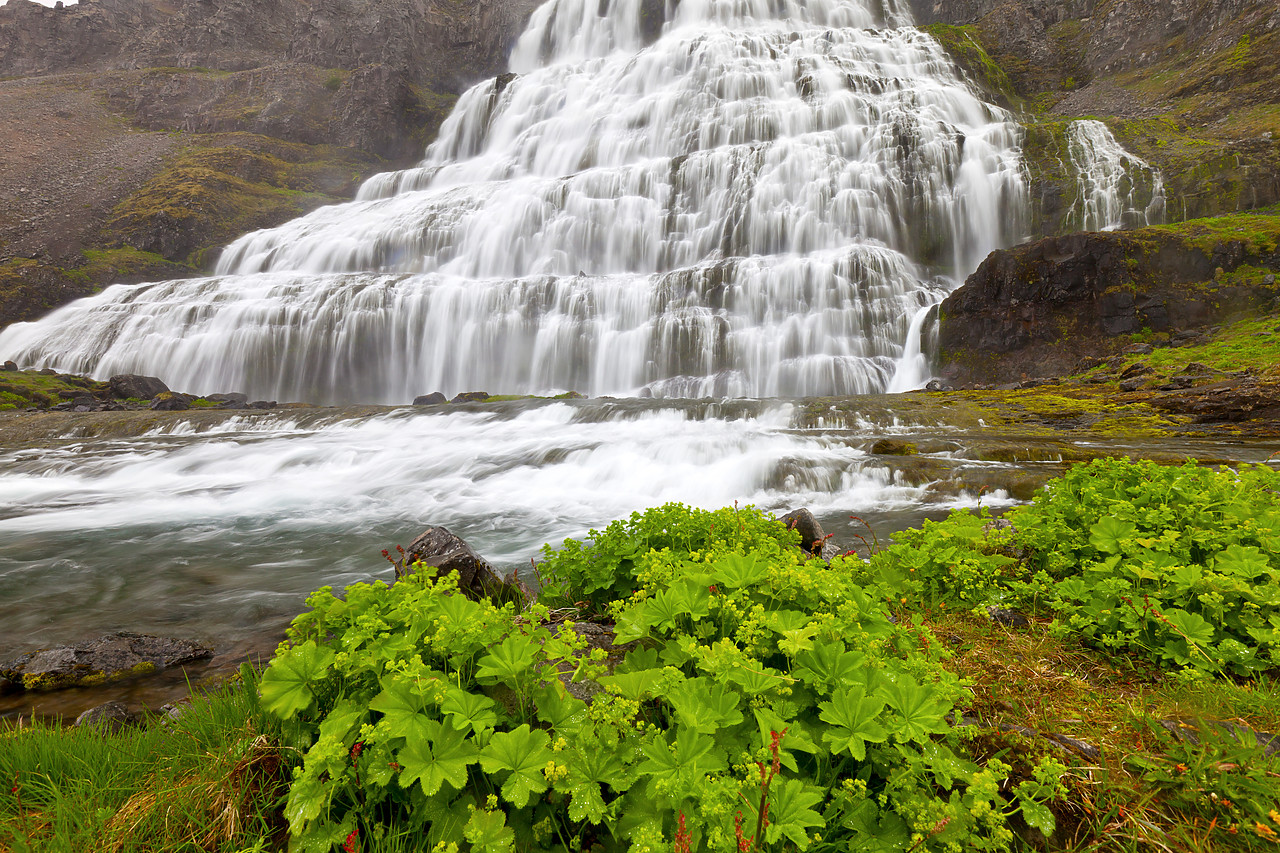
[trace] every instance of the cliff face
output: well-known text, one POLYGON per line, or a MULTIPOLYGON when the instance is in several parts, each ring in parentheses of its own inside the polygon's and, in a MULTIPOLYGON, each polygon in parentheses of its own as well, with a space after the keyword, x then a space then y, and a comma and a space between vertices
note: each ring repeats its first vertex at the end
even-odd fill
POLYGON ((941 306, 940 343, 944 377, 958 383, 1001 383, 1074 372, 1085 358, 1116 353, 1137 333, 1164 335, 1166 339, 1221 323, 1274 311, 1280 306, 1280 216, 1242 215, 1126 232, 1084 233, 1049 238, 991 255, 961 289, 952 294, 941 306))
POLYGON ((0 8, 0 194, 0 325, 27 319, 112 282, 168 278, 209 268, 217 248, 246 231, 278 224, 317 206, 349 198, 368 173, 417 161, 464 88, 504 70, 508 50, 541 0, 88 0, 57 10, 25 0, 12 0, 0 8))

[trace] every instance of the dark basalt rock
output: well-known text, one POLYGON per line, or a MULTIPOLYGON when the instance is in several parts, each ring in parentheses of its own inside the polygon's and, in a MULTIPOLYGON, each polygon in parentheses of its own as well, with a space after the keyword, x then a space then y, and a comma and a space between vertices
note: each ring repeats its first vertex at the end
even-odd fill
POLYGON ((30 652, 0 664, 0 677, 20 688, 30 690, 53 690, 78 686, 93 686, 129 678, 153 674, 167 668, 206 659, 212 656, 212 650, 190 640, 157 637, 129 632, 117 632, 92 641, 76 645, 30 652))
POLYGON ((219 404, 218 408, 235 409, 247 408, 248 400, 248 396, 242 393, 233 392, 225 394, 216 394, 208 395, 205 399, 219 404))
POLYGON ((1215 730, 1218 735, 1228 735, 1237 739, 1252 739, 1264 750, 1266 755, 1271 756, 1280 751, 1280 734, 1257 731, 1235 723, 1215 720, 1193 719, 1189 720, 1159 720, 1160 726, 1180 740, 1198 746, 1204 738, 1206 730, 1215 730))
POLYGON ((470 392, 463 392, 456 395, 450 402, 452 403, 475 402, 482 402, 491 396, 488 392, 482 391, 474 391, 470 392))
POLYGON ((157 411, 185 411, 191 409, 191 402, 197 398, 191 395, 166 391, 158 394, 152 399, 149 409, 157 411))
POLYGON ((1015 629, 1022 629, 1030 626, 1030 621, 1026 616, 1019 612, 995 606, 990 606, 987 611, 989 616, 995 623, 1004 627, 1015 629))
POLYGON ((77 717, 74 723, 74 727, 96 727, 115 734, 138 722, 136 716, 130 713, 127 707, 119 701, 111 701, 86 710, 77 717))
POLYGON ((418 571, 433 570, 436 577, 452 572, 458 574, 458 587, 470 597, 505 600, 517 591, 513 585, 508 585, 487 561, 477 553, 462 539, 443 527, 429 527, 415 539, 395 566, 397 580, 418 571))
POLYGON ((159 394, 171 391, 163 381, 156 377, 128 374, 119 374, 111 377, 108 381, 108 385, 112 394, 118 398, 151 400, 159 394))
POLYGON ((828 561, 840 553, 840 549, 825 532, 818 521, 807 508, 800 508, 789 513, 780 520, 789 528, 798 531, 801 535, 801 548, 807 553, 828 561))
POLYGON ((448 399, 442 392, 434 392, 433 393, 416 397, 411 405, 418 406, 437 405, 447 403, 448 399))

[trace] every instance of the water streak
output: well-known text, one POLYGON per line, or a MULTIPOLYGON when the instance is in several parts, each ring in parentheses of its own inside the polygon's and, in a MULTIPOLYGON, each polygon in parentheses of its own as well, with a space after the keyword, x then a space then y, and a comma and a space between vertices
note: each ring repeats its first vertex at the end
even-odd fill
POLYGON ((1124 149, 1104 123, 1094 120, 1081 120, 1070 123, 1067 130, 1069 157, 1078 177, 1078 197, 1067 216, 1067 221, 1077 228, 1085 231, 1114 230, 1124 227, 1142 227, 1163 222, 1165 209, 1163 178, 1159 170, 1124 149))
POLYGON ((939 300, 990 252, 1021 237, 1026 200, 1017 127, 1008 114, 978 99, 934 40, 911 26, 904 6, 881 0, 685 0, 656 32, 651 1, 552 0, 536 12, 510 60, 514 72, 465 92, 420 166, 370 179, 358 199, 240 239, 224 251, 214 277, 115 288, 0 335, 0 351, 21 363, 92 373, 143 372, 195 393, 241 390, 259 398, 398 403, 432 390, 510 393, 574 390, 592 394, 797 396, 885 390, 899 371, 913 318, 939 300))

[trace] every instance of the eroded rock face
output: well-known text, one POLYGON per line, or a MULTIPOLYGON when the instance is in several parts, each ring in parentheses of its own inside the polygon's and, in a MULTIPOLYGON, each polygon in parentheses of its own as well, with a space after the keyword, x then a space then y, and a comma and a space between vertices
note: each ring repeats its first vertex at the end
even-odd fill
POLYGON ((1243 266, 1280 268, 1280 253, 1256 252, 1240 241, 1227 240, 1210 247, 1162 230, 1086 233, 1050 238, 990 255, 968 281, 941 305, 940 337, 942 376, 952 382, 997 384, 1074 372, 1083 358, 1117 351, 1126 342, 1117 338, 1143 330, 1177 333, 1272 308, 1280 294, 1275 285, 1232 275, 1243 266))
POLYGON ((132 398, 136 399, 151 400, 159 394, 170 391, 166 384, 159 378, 132 374, 119 374, 111 377, 108 381, 109 388, 115 396, 127 399, 132 398))
POLYGON ((206 659, 212 656, 212 650, 192 641, 126 632, 118 632, 86 643, 28 653, 0 664, 0 678, 19 688, 31 690, 50 690, 76 686, 91 686, 151 674, 167 668, 206 659))

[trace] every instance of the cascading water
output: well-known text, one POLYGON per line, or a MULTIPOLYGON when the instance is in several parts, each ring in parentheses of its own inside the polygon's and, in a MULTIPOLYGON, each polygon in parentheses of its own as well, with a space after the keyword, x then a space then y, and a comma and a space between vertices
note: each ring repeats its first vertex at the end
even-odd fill
POLYGON ((399 403, 430 390, 670 396, 793 396, 873 392, 915 384, 921 361, 907 343, 915 319, 952 289, 988 252, 1020 237, 1026 201, 1016 126, 1006 113, 979 100, 931 38, 915 29, 895 0, 682 0, 649 45, 639 0, 552 0, 537 11, 511 57, 514 73, 465 92, 420 167, 371 178, 353 203, 324 208, 279 228, 247 235, 226 249, 214 277, 116 288, 0 334, 0 353, 21 363, 102 376, 128 371, 159 375, 176 388, 199 393, 238 390, 263 398, 399 403))
POLYGON ((1067 217, 1068 222, 1084 231, 1113 230, 1123 227, 1138 227, 1161 223, 1164 217, 1165 205, 1162 174, 1157 169, 1124 149, 1104 123, 1094 120, 1080 120, 1069 123, 1067 131, 1068 153, 1078 180, 1078 197, 1067 217))

